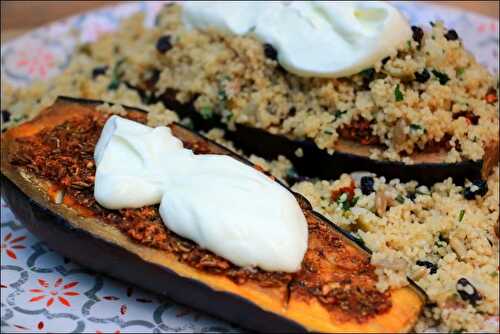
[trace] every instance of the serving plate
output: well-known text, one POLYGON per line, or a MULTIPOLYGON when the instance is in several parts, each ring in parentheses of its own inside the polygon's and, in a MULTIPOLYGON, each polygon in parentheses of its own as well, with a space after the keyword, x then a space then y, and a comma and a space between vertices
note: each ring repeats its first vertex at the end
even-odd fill
MULTIPOLYGON (((16 219, 2 200, 1 205, 1 233, 0 237, 1 267, 1 332, 85 332, 94 333, 105 332, 117 333, 132 332, 239 332, 239 328, 137 288, 89 271, 52 251, 27 231, 16 219)), ((59 73, 68 65, 72 51, 77 43, 95 40, 104 32, 114 30, 121 19, 137 11, 145 11, 146 23, 151 25, 157 12, 165 1, 128 3, 89 12, 42 27, 3 44, 1 50, 1 79, 17 86, 27 85, 35 79, 45 80, 59 73)), ((498 73, 498 20, 458 10, 418 3, 403 2, 396 4, 410 20, 412 24, 427 25, 429 21, 443 20, 448 27, 453 27, 464 41, 467 48, 493 73, 498 73)))

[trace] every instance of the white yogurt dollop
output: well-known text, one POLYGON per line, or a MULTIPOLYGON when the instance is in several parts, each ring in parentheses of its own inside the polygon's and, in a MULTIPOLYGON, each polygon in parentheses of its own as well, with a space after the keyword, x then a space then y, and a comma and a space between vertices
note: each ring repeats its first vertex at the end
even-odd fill
POLYGON ((294 196, 286 189, 262 173, 228 156, 218 155, 196 155, 190 150, 184 149, 181 141, 172 135, 168 127, 153 128, 113 115, 106 123, 96 147, 94 156, 97 166, 94 195, 98 203, 109 209, 134 208, 160 203, 160 216, 169 229, 241 267, 259 267, 265 270, 291 272, 298 271, 307 248, 308 232, 306 219, 294 196))
POLYGON ((411 28, 401 13, 394 6, 382 1, 294 1, 290 3, 273 3, 266 6, 252 2, 236 4, 219 4, 212 6, 200 4, 194 5, 189 1, 183 4, 183 20, 187 27, 203 29, 211 26, 240 35, 249 33, 254 35, 261 41, 272 45, 278 50, 278 61, 288 72, 307 77, 343 77, 351 75, 373 66, 377 62, 394 52, 398 47, 411 38, 411 28))

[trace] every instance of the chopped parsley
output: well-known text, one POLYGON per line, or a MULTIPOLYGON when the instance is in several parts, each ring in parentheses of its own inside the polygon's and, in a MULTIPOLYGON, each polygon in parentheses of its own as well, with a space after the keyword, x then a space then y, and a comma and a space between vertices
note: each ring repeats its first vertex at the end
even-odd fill
POLYGON ((399 102, 404 100, 404 96, 400 89, 400 85, 398 84, 397 84, 394 92, 395 96, 396 103, 397 102, 399 102))
POLYGON ((207 120, 212 118, 213 117, 213 113, 212 108, 208 106, 205 106, 201 108, 200 113, 203 119, 207 120))
POLYGON ((399 203, 403 204, 405 202, 405 198, 400 194, 397 194, 399 195, 395 198, 399 203))
POLYGON ((460 223, 463 219, 465 212, 465 211, 466 210, 462 209, 459 214, 458 220, 460 223))
POLYGON ((335 112, 335 118, 339 118, 346 113, 347 113, 347 110, 342 111, 338 110, 335 112))
POLYGON ((415 193, 421 195, 426 195, 430 196, 430 194, 425 192, 418 189, 417 190, 416 188, 415 193))
POLYGON ((421 130, 425 132, 425 130, 421 125, 417 124, 411 124, 409 125, 411 130, 416 131, 417 131, 421 130))
POLYGON ((491 272, 490 275, 492 277, 497 277, 498 276, 498 272, 494 271, 495 272, 491 272))
POLYGON ((439 81, 441 85, 445 85, 450 79, 448 75, 444 73, 440 72, 436 70, 432 70, 432 72, 434 75, 439 81))
POLYGON ((409 39, 407 42, 407 48, 410 49, 411 49, 411 42, 409 39))
POLYGON ((355 197, 351 199, 350 201, 347 193, 343 193, 337 200, 337 204, 340 205, 343 211, 347 211, 354 207, 359 199, 359 197, 355 197))
POLYGON ((218 92, 218 96, 219 100, 223 101, 227 99, 227 97, 226 93, 224 89, 220 89, 218 92))
POLYGON ((120 70, 121 65, 124 63, 125 59, 120 59, 115 65, 113 68, 111 76, 111 80, 107 88, 109 90, 117 90, 121 83, 121 78, 123 73, 120 70))
POLYGON ((461 68, 457 68, 456 71, 456 75, 457 77, 461 77, 464 74, 465 70, 464 68, 460 67, 461 68))

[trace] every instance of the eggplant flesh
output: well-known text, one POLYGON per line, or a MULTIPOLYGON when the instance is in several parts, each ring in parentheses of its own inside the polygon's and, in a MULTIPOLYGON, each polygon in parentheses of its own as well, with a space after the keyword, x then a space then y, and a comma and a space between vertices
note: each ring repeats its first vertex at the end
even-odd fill
POLYGON ((287 157, 293 164, 298 174, 305 177, 327 179, 337 179, 341 174, 357 171, 368 171, 390 179, 398 179, 404 182, 415 180, 422 184, 429 186, 442 181, 450 177, 458 184, 463 184, 464 180, 486 179, 494 166, 498 164, 499 158, 499 141, 493 142, 486 147, 484 158, 476 161, 470 160, 454 163, 445 162, 447 152, 443 151, 432 153, 417 153, 411 156, 414 164, 407 164, 397 161, 370 159, 370 148, 384 149, 383 147, 371 145, 364 145, 348 140, 340 139, 333 154, 329 154, 326 150, 321 149, 311 140, 294 140, 282 135, 273 134, 261 129, 242 124, 236 124, 234 129, 229 129, 221 120, 220 116, 214 114, 209 120, 205 119, 197 112, 192 104, 181 104, 175 100, 175 92, 168 92, 159 97, 165 106, 178 113, 180 117, 190 117, 196 130, 208 130, 213 127, 220 127, 226 130, 226 138, 230 140, 247 154, 255 154, 267 159, 275 159, 279 154, 287 157), (295 153, 299 150, 303 151, 299 156, 295 153))
MULTIPOLYGON (((419 288, 414 285, 389 291, 390 307, 384 311, 362 320, 347 317, 334 310, 327 309, 318 300, 296 295, 293 289, 283 301, 281 290, 256 285, 251 282, 236 284, 226 277, 197 269, 179 261, 165 250, 156 249, 133 241, 121 231, 98 217, 86 216, 65 201, 61 203, 53 200, 48 191, 53 184, 9 163, 11 154, 16 152, 16 138, 29 137, 48 128, 53 127, 76 114, 81 118, 89 117, 102 102, 68 98, 59 98, 56 103, 32 121, 10 130, 2 135, 1 187, 3 196, 14 213, 34 235, 45 241, 51 248, 87 267, 164 295, 178 302, 189 305, 249 329, 267 332, 292 332, 313 331, 336 332, 401 332, 410 330, 417 320, 426 297, 419 288)), ((369 251, 356 240, 313 210, 305 198, 294 193, 309 223, 323 224, 327 230, 346 251, 344 255, 352 256, 357 261, 369 260, 369 251)), ((230 155, 246 163, 250 163, 227 149, 181 126, 173 124, 171 128, 174 135, 184 141, 205 143, 210 153, 230 155)), ((325 246, 321 261, 330 262, 329 244, 325 246)), ((126 107, 127 112, 141 112, 141 110, 126 107)), ((334 267, 341 271, 350 268, 334 267)), ((314 249, 323 245, 315 243, 314 249)))

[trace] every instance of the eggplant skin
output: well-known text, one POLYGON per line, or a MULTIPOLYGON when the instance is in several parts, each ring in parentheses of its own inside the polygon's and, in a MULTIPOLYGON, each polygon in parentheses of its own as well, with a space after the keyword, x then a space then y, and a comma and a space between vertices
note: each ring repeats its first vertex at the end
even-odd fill
POLYGON ((272 159, 281 154, 286 156, 293 164, 300 175, 325 179, 336 179, 342 174, 361 170, 373 172, 378 175, 382 175, 390 179, 399 179, 403 182, 415 180, 424 185, 432 185, 449 177, 460 184, 466 179, 476 179, 481 178, 483 167, 483 160, 474 161, 470 160, 457 163, 427 163, 405 164, 401 162, 370 159, 369 157, 340 151, 336 151, 332 154, 320 149, 311 140, 295 141, 290 140, 285 137, 272 134, 260 129, 239 125, 236 131, 228 131, 226 136, 245 152, 251 152, 268 159, 272 159), (300 148, 303 153, 301 157, 297 157, 295 151, 300 148))
POLYGON ((98 237, 85 230, 74 226, 61 216, 42 206, 27 196, 12 182, 2 174, 0 179, 2 195, 13 212, 33 234, 40 238, 56 251, 80 264, 93 270, 136 285, 151 291, 165 296, 183 304, 188 305, 239 325, 246 328, 263 332, 306 332, 305 328, 294 322, 271 312, 267 312, 248 300, 232 293, 215 290, 197 280, 180 276, 168 268, 149 262, 119 246, 98 237))
MULTIPOLYGON (((39 119, 11 130, 2 135, 1 172, 0 184, 2 195, 16 216, 34 234, 56 251, 91 269, 136 285, 239 325, 247 329, 265 332, 304 332, 308 330, 331 332, 407 332, 414 326, 426 300, 425 293, 410 281, 410 286, 390 291, 392 307, 386 312, 369 319, 365 322, 345 321, 327 310, 316 300, 303 301, 300 297, 288 300, 288 307, 284 308, 281 299, 271 291, 263 292, 257 287, 236 285, 227 278, 208 274, 183 264, 164 252, 135 242, 115 227, 99 219, 82 215, 70 205, 56 204, 47 189, 51 184, 10 164, 8 156, 16 151, 15 138, 30 135, 72 117, 73 113, 81 112, 80 117, 104 102, 98 101, 59 97, 53 106, 42 112, 39 119)), ((306 199, 294 193, 304 211, 310 214, 310 218, 325 222, 347 243, 366 257, 371 253, 355 239, 322 216, 314 211, 306 199)), ((211 153, 229 155, 247 164, 252 164, 240 156, 178 124, 174 124, 170 126, 175 135, 189 142, 204 140, 210 146, 211 153)), ((139 109, 123 106, 130 112, 145 112, 139 109)))
POLYGON ((390 179, 400 179, 403 183, 414 180, 429 186, 442 181, 450 177, 458 184, 463 184, 465 179, 485 179, 499 160, 499 142, 492 143, 486 150, 485 159, 476 161, 468 160, 456 163, 444 163, 445 153, 437 154, 416 154, 414 164, 407 164, 396 161, 378 160, 369 158, 369 146, 362 145, 362 150, 367 152, 360 155, 354 145, 361 146, 355 143, 347 142, 342 146, 346 149, 337 149, 332 155, 321 149, 311 140, 293 140, 281 135, 272 134, 264 130, 241 124, 236 124, 234 130, 230 130, 221 120, 219 116, 213 115, 209 120, 205 119, 197 112, 192 104, 181 104, 176 101, 172 92, 168 92, 160 97, 165 106, 175 111, 181 117, 190 117, 196 130, 202 130, 206 131, 214 127, 220 127, 226 129, 226 138, 234 142, 236 146, 248 154, 255 154, 267 159, 275 159, 279 154, 287 157, 293 164, 298 174, 305 177, 327 179, 337 179, 341 174, 357 171, 368 171, 390 179), (299 148, 304 153, 299 157, 295 154, 299 148))

